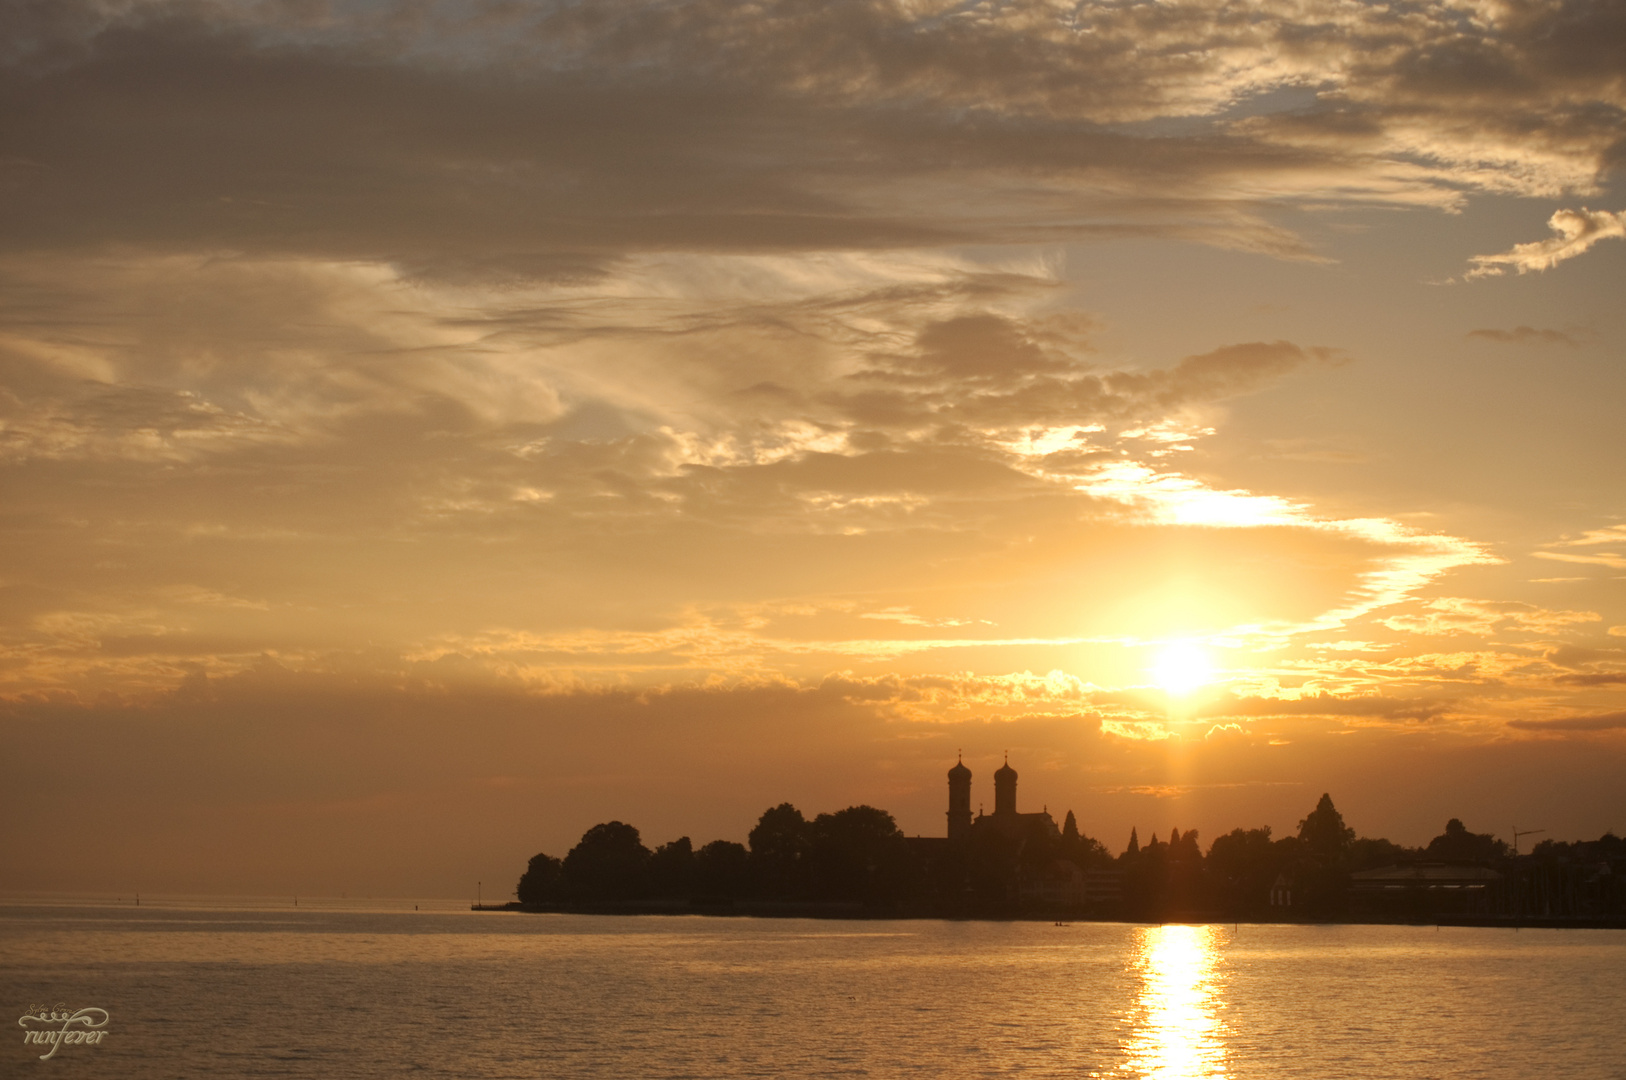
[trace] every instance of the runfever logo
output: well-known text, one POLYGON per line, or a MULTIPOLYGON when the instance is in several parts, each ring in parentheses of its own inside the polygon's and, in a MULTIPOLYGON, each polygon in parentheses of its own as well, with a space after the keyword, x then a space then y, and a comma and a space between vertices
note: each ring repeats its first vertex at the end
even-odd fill
POLYGON ((40 1060, 46 1060, 52 1057, 64 1046, 99 1044, 106 1037, 109 1018, 107 1010, 91 1007, 70 1011, 67 1006, 59 1003, 54 1006, 30 1005, 27 1012, 18 1020, 19 1026, 25 1029, 23 1039, 24 1045, 49 1046, 48 1050, 40 1055, 40 1060))

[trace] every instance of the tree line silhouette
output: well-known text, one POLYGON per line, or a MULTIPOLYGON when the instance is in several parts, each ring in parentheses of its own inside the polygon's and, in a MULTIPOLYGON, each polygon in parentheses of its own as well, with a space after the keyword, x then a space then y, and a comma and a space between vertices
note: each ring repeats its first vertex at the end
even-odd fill
POLYGON ((635 827, 618 821, 592 826, 562 860, 541 853, 532 858, 516 889, 521 904, 530 906, 659 900, 728 901, 747 899, 895 906, 917 890, 918 865, 890 814, 869 806, 856 806, 808 820, 788 802, 765 811, 749 836, 749 846, 717 839, 696 850, 687 836, 649 850, 635 827))
POLYGON ((862 804, 809 819, 787 802, 764 811, 744 845, 718 839, 696 849, 687 836, 649 849, 634 826, 617 821, 594 825, 563 858, 535 855, 517 885, 518 907, 535 910, 732 910, 774 913, 972 917, 1273 918, 1423 917, 1447 900, 1461 910, 1469 896, 1486 911, 1521 904, 1521 889, 1536 901, 1549 894, 1608 918, 1626 915, 1626 842, 1608 832, 1596 842, 1545 842, 1516 860, 1503 840, 1470 831, 1455 817, 1427 845, 1411 849, 1385 839, 1358 837, 1325 793, 1289 836, 1275 837, 1269 827, 1238 828, 1214 839, 1204 853, 1196 829, 1141 842, 1135 829, 1119 855, 1079 831, 1070 811, 1061 830, 1029 829, 1019 835, 986 828, 957 843, 941 838, 906 838, 887 811, 862 804), (1385 879, 1362 891, 1363 872, 1385 879), (1411 906, 1395 907, 1396 888, 1411 906), (1404 884, 1380 888, 1390 878, 1404 884))

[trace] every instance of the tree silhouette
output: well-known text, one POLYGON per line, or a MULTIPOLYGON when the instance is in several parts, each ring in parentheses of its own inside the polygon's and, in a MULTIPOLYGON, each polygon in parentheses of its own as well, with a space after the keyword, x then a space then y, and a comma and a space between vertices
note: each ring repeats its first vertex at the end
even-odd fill
POLYGON ((799 809, 787 802, 766 810, 748 836, 751 862, 759 887, 764 895, 782 898, 801 894, 805 886, 805 864, 809 843, 809 826, 799 809))
POLYGON ((1347 901, 1348 881, 1347 856, 1355 837, 1354 829, 1347 827, 1328 794, 1324 793, 1311 813, 1300 822, 1297 840, 1300 853, 1293 871, 1295 904, 1307 914, 1320 918, 1331 918, 1341 914, 1347 901))
POLYGON ((1112 864, 1112 856, 1100 842, 1079 832, 1073 811, 1068 811, 1063 829, 1059 847, 1061 857, 1084 869, 1107 868, 1112 864))
POLYGON ((1270 887, 1286 861, 1286 853, 1272 842, 1270 826, 1253 829, 1238 828, 1214 840, 1205 862, 1215 884, 1218 901, 1228 913, 1237 914, 1253 912, 1266 906, 1270 887))
POLYGON ((811 823, 808 858, 811 882, 820 898, 876 904, 896 900, 903 887, 907 853, 904 837, 889 813, 866 805, 859 805, 830 814, 821 814, 811 823))
POLYGON ((555 899, 560 881, 562 868, 562 860, 540 853, 530 858, 526 872, 520 878, 516 891, 517 898, 522 904, 539 905, 555 899))
POLYGON ((1408 862, 1416 856, 1416 851, 1382 838, 1367 838, 1361 837, 1352 842, 1347 853, 1347 863, 1352 870, 1371 869, 1408 862))
POLYGON ((1475 862, 1489 862, 1502 857, 1507 853, 1507 844, 1490 834, 1472 834, 1458 818, 1451 818, 1446 824, 1444 833, 1432 839, 1425 850, 1427 858, 1448 861, 1475 862))
POLYGON ((618 820, 593 826, 567 855, 563 864, 563 874, 566 887, 573 896, 588 900, 625 900, 638 898, 645 892, 647 866, 651 854, 642 843, 637 829, 618 820))
POLYGON ((648 878, 650 891, 653 895, 665 898, 686 898, 692 893, 695 869, 692 843, 689 837, 684 836, 657 848, 650 858, 648 866, 648 878))
POLYGON ((747 849, 736 842, 717 840, 704 845, 695 855, 694 860, 696 894, 707 897, 734 899, 744 897, 750 890, 750 868, 747 849))
POLYGON ((1328 793, 1324 793, 1313 811, 1299 823, 1298 837, 1313 854, 1328 859, 1338 859, 1344 854, 1355 838, 1355 830, 1345 826, 1342 816, 1336 809, 1328 793))

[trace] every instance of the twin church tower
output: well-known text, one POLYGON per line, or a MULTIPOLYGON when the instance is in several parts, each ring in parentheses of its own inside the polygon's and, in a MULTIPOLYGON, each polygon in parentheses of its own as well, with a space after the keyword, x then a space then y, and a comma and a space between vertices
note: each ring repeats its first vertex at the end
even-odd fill
POLYGON ((947 835, 950 843, 965 841, 985 831, 991 831, 1014 840, 1038 832, 1053 837, 1060 837, 1060 832, 1047 810, 1024 814, 1017 811, 1016 800, 1018 772, 1009 765, 1008 760, 994 773, 995 798, 993 815, 980 812, 973 818, 971 807, 971 787, 973 772, 960 760, 948 771, 949 801, 947 816, 947 835))

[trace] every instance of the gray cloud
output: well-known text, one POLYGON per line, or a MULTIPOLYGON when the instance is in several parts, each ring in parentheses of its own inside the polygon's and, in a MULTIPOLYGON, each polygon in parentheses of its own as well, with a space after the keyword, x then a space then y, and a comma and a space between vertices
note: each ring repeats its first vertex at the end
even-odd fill
POLYGON ((1580 344, 1573 335, 1561 331, 1545 328, 1536 328, 1525 325, 1521 325, 1508 330, 1489 328, 1470 331, 1466 336, 1470 339, 1509 344, 1559 344, 1574 348, 1580 344))
POLYGON ((1232 717, 1327 716, 1383 719, 1387 721, 1420 723, 1436 720, 1460 708, 1461 701, 1423 698, 1407 698, 1386 694, 1359 695, 1343 697, 1318 692, 1290 699, 1250 697, 1242 696, 1207 707, 1203 714, 1216 719, 1232 717))
POLYGON ((731 5, 705 0, 655 6, 623 0, 592 5, 394 4, 335 12, 321 5, 12 4, 0 86, 8 146, 0 221, 13 245, 73 249, 110 244, 384 259, 433 275, 578 280, 631 251, 825 249, 1160 233, 1301 256, 1301 243, 1263 220, 1263 203, 1281 197, 1444 205, 1465 189, 1553 194, 1589 189, 1618 148, 1622 98, 1615 55, 1620 21, 1607 4, 1505 5, 1468 24, 1450 7, 1253 6, 1246 16, 1200 4, 1093 5, 1066 13, 1025 1, 989 10, 921 10, 874 3, 731 5))
POLYGON ((1036 424, 1079 424, 1160 418, 1187 405, 1216 401, 1253 391, 1312 359, 1336 360, 1333 351, 1303 348, 1285 341, 1237 344, 1183 359, 1170 369, 1153 371, 1093 370, 1076 356, 1084 343, 1073 343, 1074 356, 1042 339, 1043 326, 1027 326, 1005 317, 984 313, 928 324, 917 333, 914 352, 876 358, 880 363, 853 376, 861 389, 832 391, 824 398, 837 412, 860 423, 886 428, 918 428, 934 424, 980 429, 1036 424))
POLYGON ((1530 731, 1594 731, 1626 729, 1626 711, 1605 714, 1560 718, 1545 720, 1513 720, 1508 722, 1509 727, 1530 731))

